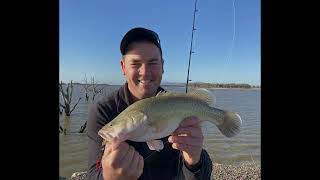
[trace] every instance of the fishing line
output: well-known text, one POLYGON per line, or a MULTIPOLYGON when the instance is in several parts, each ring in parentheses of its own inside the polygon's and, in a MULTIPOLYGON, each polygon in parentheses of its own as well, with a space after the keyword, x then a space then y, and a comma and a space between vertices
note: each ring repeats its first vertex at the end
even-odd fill
MULTIPOLYGON (((179 167, 181 167, 180 162, 181 164, 180 159, 182 155, 180 150, 179 152, 179 156, 178 157, 179 161, 178 162, 178 167, 177 174, 179 177, 180 171, 181 171, 179 167)), ((155 152, 156 152, 158 151, 154 151, 154 152, 153 152, 145 158, 144 157, 144 161, 153 155, 154 155, 155 152)), ((164 145, 168 143, 168 139, 167 141, 163 143, 164 145)))
POLYGON ((231 0, 234 2, 232 3, 233 9, 233 31, 231 45, 229 51, 229 53, 227 55, 226 61, 223 65, 223 71, 221 71, 225 73, 226 71, 226 65, 227 67, 229 60, 230 62, 233 56, 233 52, 235 41, 236 25, 235 20, 236 22, 236 10, 235 1, 237 0, 231 0))
POLYGON ((236 28, 235 21, 235 17, 236 19, 235 14, 235 0, 233 0, 233 33, 231 45, 230 52, 230 58, 229 58, 231 61, 233 54, 234 45, 235 37, 235 26, 236 28))
MULTIPOLYGON (((155 151, 150 154, 145 158, 143 159, 146 160, 147 159, 155 153, 159 151, 155 151)), ((167 142, 168 144, 168 139, 167 141, 163 143, 164 146, 167 142)))

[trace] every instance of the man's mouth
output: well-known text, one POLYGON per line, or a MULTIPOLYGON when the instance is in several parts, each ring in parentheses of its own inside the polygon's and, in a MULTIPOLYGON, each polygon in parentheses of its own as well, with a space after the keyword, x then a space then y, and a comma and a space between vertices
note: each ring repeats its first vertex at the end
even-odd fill
POLYGON ((152 80, 138 80, 139 83, 144 84, 148 84, 152 82, 152 80))

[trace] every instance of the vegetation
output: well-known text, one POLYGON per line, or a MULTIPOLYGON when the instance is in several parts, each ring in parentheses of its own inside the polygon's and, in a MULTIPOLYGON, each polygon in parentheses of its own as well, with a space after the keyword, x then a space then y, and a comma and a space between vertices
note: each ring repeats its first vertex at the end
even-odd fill
POLYGON ((85 94, 86 102, 88 102, 89 97, 88 93, 90 85, 88 83, 86 75, 85 76, 85 80, 84 78, 85 83, 83 87, 85 91, 85 94))
POLYGON ((247 88, 245 89, 254 88, 260 88, 260 86, 252 86, 248 84, 244 84, 228 83, 224 84, 216 83, 191 83, 190 82, 189 87, 196 88, 247 88))
MULTIPOLYGON (((106 84, 100 84, 99 83, 99 88, 97 83, 94 78, 95 77, 91 77, 91 81, 89 85, 87 78, 85 74, 84 84, 78 83, 74 83, 72 82, 67 84, 62 82, 59 84, 60 88, 59 90, 62 96, 63 102, 64 103, 59 103, 59 113, 61 116, 64 111, 66 116, 70 116, 72 112, 76 107, 81 99, 81 97, 80 96, 76 104, 71 108, 73 85, 78 85, 82 86, 83 89, 84 87, 84 95, 87 103, 89 99, 89 92, 91 92, 92 98, 92 102, 94 102, 95 96, 100 93, 101 93, 104 88, 105 87, 100 87, 100 85, 108 85, 106 84), (66 90, 64 90, 63 86, 67 86, 66 90)), ((80 128, 78 132, 82 134, 85 130, 87 125, 87 121, 85 121, 85 122, 80 128)), ((65 134, 66 130, 60 126, 58 131, 65 134)))
POLYGON ((60 86, 60 92, 62 96, 63 102, 65 103, 61 104, 59 101, 60 108, 61 106, 64 110, 66 116, 70 116, 70 115, 75 108, 78 104, 81 99, 81 97, 79 98, 77 103, 74 105, 72 109, 71 108, 72 99, 73 85, 71 80, 71 83, 67 85, 66 91, 64 91, 62 84, 62 80, 59 86, 60 86))
POLYGON ((79 133, 83 133, 85 130, 87 125, 87 121, 85 121, 84 125, 81 126, 79 132, 79 133))
POLYGON ((92 97, 92 101, 94 101, 95 96, 99 93, 101 93, 104 88, 105 87, 103 87, 99 89, 96 82, 95 81, 93 76, 91 79, 91 85, 92 97))

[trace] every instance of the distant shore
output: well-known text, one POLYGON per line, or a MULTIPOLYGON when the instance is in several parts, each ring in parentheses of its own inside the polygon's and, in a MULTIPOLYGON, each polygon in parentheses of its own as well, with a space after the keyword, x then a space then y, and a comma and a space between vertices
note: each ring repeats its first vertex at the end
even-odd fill
MULTIPOLYGON (((259 85, 241 84, 231 83, 189 83, 188 87, 191 88, 199 88, 218 89, 259 89, 262 87, 259 85)), ((186 87, 186 84, 184 83, 161 83, 161 86, 176 87, 186 87)), ((119 85, 115 84, 97 83, 96 86, 121 86, 122 84, 119 85)), ((76 85, 78 85, 82 86, 86 85, 91 86, 91 84, 87 84, 83 83, 74 82, 71 84, 76 85)), ((70 83, 68 83, 62 82, 62 85, 66 85, 70 83)))
POLYGON ((219 90, 229 89, 242 90, 261 90, 261 88, 208 88, 206 89, 219 90))
MULTIPOLYGON (((241 179, 260 180, 261 178, 261 167, 260 165, 253 162, 246 162, 236 165, 231 165, 223 164, 213 163, 213 170, 212 174, 211 179, 218 180, 237 180, 241 179)), ((69 178, 64 178, 60 177, 61 180, 63 179, 68 180, 85 180, 86 178, 86 172, 76 172, 69 178)))

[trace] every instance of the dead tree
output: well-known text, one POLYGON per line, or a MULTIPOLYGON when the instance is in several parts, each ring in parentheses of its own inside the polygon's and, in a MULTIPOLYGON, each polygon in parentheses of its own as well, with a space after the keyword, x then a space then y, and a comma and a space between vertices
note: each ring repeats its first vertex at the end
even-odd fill
POLYGON ((79 131, 79 133, 83 133, 86 128, 87 124, 87 120, 84 124, 85 125, 82 125, 79 131))
POLYGON ((66 135, 66 128, 63 128, 60 124, 59 126, 59 133, 64 133, 62 134, 66 135))
POLYGON ((64 110, 66 116, 70 116, 70 115, 75 108, 78 104, 81 99, 81 97, 79 98, 77 103, 74 105, 72 109, 71 109, 70 105, 71 106, 72 97, 73 87, 72 80, 71 83, 67 85, 66 93, 63 89, 62 85, 62 81, 61 80, 60 87, 60 92, 62 96, 63 102, 63 104, 62 105, 59 101, 59 104, 64 110))
POLYGON ((85 80, 84 84, 85 82, 84 86, 85 94, 86 102, 88 102, 89 98, 88 92, 89 94, 89 89, 90 85, 88 83, 87 78, 85 73, 85 79, 83 80, 85 80))
POLYGON ((105 87, 103 87, 99 89, 98 90, 97 84, 94 80, 94 77, 91 78, 91 83, 92 89, 91 87, 92 93, 92 101, 94 101, 95 96, 99 93, 101 93, 104 88, 105 87))

